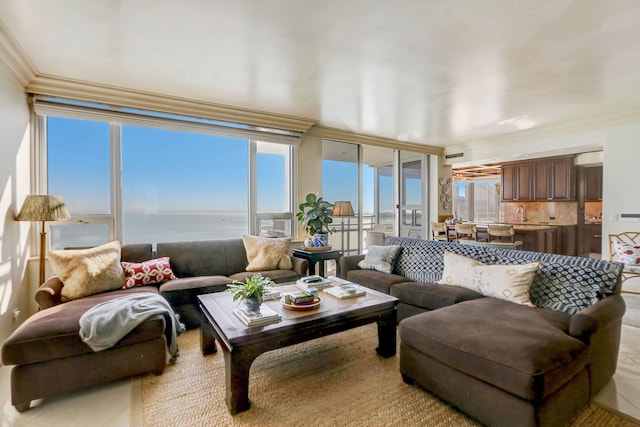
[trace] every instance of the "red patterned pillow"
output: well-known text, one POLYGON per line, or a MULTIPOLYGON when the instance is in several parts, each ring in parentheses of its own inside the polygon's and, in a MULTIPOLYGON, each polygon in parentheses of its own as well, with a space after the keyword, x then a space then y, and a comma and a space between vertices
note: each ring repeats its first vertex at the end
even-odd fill
POLYGON ((125 279, 123 289, 127 289, 133 287, 160 283, 177 278, 171 269, 170 264, 169 257, 163 257, 146 261, 140 263, 126 262, 122 261, 121 264, 125 274, 125 279))
POLYGON ((618 261, 625 264, 640 265, 640 245, 635 245, 633 246, 622 241, 615 237, 612 239, 615 251, 618 255, 618 261))

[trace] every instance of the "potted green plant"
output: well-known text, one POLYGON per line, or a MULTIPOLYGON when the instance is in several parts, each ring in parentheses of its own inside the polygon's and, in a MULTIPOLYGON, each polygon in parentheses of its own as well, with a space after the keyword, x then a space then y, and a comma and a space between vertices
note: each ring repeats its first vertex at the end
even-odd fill
POLYGON ((227 285, 226 291, 233 293, 233 300, 243 299, 248 311, 259 311, 261 305, 263 301, 263 295, 265 288, 273 284, 273 281, 267 277, 263 277, 259 272, 249 277, 247 277, 244 282, 233 280, 231 284, 227 285))
POLYGON ((332 215, 333 204, 310 192, 306 197, 304 202, 299 204, 299 210, 296 215, 298 220, 303 226, 307 234, 313 238, 313 245, 319 247, 328 246, 328 234, 334 231, 328 227, 333 222, 332 215))

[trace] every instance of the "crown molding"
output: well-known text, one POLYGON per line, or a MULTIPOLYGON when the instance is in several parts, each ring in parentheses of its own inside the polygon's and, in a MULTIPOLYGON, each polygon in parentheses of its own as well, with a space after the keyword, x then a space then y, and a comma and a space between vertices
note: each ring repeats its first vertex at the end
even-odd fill
POLYGON ((478 149, 499 144, 506 144, 536 139, 569 135, 581 132, 600 130, 613 127, 640 123, 640 109, 631 111, 586 119, 569 121, 559 124, 522 130, 494 136, 482 138, 471 138, 464 140, 459 140, 454 145, 450 145, 445 148, 445 154, 455 153, 463 151, 467 148, 474 148, 478 149))
POLYGON ((241 123, 300 132, 305 132, 315 124, 314 120, 292 116, 283 115, 246 109, 196 100, 106 85, 49 75, 41 74, 34 77, 26 87, 26 91, 33 94, 72 99, 82 101, 149 110, 237 123, 241 123))
POLYGON ((17 41, 11 34, 5 24, 0 19, 0 63, 4 64, 9 73, 22 87, 26 87, 29 82, 37 75, 37 69, 26 54, 17 41))
POLYGON ((360 134, 336 128, 327 127, 319 125, 314 125, 308 133, 308 134, 327 139, 373 146, 395 149, 401 149, 428 154, 442 156, 445 151, 442 147, 433 146, 415 143, 410 143, 387 138, 360 134))

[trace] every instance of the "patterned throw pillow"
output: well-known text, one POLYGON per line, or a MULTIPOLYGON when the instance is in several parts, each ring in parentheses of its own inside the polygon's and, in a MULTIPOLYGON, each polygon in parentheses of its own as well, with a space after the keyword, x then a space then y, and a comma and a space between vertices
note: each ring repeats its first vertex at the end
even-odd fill
POLYGON ((473 267, 485 265, 482 263, 469 257, 458 255, 448 251, 444 251, 444 267, 442 279, 437 283, 447 285, 453 285, 463 287, 478 292, 480 292, 478 285, 473 279, 473 267))
POLYGON ((121 264, 125 274, 123 289, 127 289, 139 286, 162 283, 169 280, 173 280, 177 278, 174 274, 170 266, 170 261, 169 257, 161 257, 161 258, 149 260, 140 263, 126 262, 122 261, 121 264))
POLYGON ((479 291, 483 295, 530 306, 534 306, 530 298, 529 290, 536 272, 542 263, 534 262, 534 263, 515 265, 489 265, 473 267, 473 280, 479 291))
POLYGON ((529 289, 540 263, 536 262, 527 264, 505 265, 486 265, 474 259, 444 251, 444 268, 443 277, 438 283, 445 285, 453 285, 463 287, 488 296, 524 305, 533 306, 529 296, 529 289))
POLYGON ((371 269, 390 274, 393 270, 394 266, 400 251, 401 247, 397 245, 380 246, 371 245, 368 248, 364 259, 357 264, 362 269, 371 269))
POLYGON ((626 243, 617 238, 613 237, 612 242, 615 250, 618 256, 618 261, 627 264, 636 265, 640 265, 640 245, 633 246, 626 243))

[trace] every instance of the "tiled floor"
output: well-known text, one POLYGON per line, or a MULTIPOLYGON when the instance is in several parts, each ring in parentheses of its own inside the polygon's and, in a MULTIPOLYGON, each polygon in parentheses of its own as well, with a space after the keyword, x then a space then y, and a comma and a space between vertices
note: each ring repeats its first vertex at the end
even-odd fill
MULTIPOLYGON (((121 382, 101 387, 96 387, 84 392, 69 394, 56 399, 43 402, 34 402, 31 409, 21 414, 15 411, 10 402, 10 388, 9 383, 10 367, 0 367, 0 381, 1 427, 15 427, 19 426, 42 427, 121 427, 126 426, 141 427, 140 403, 136 389, 139 385, 139 380, 121 382)), ((620 355, 617 371, 610 383, 594 398, 597 403, 611 410, 640 421, 640 328, 623 325, 620 355)))

